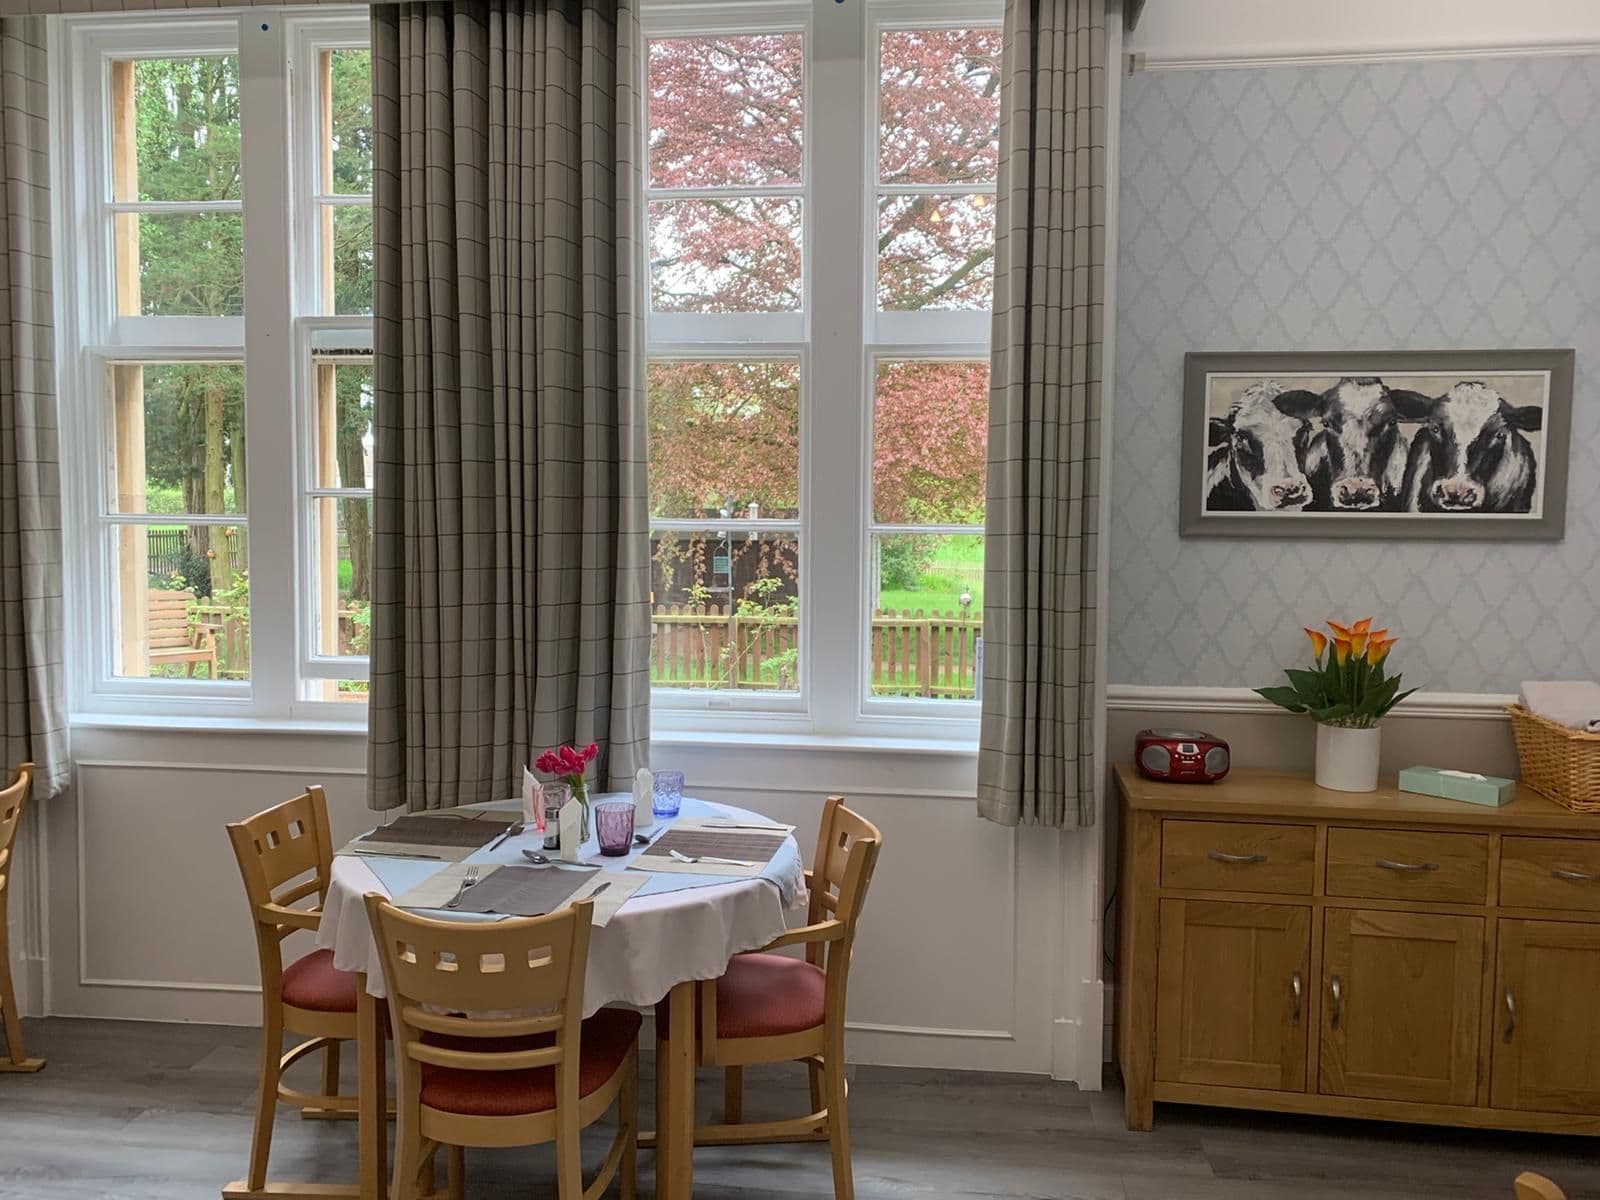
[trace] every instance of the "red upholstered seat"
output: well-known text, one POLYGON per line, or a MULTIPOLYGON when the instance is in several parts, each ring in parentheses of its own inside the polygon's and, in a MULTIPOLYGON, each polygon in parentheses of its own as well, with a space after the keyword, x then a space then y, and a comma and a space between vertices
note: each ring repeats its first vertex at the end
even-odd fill
POLYGON ((282 981, 283 1003, 297 1008, 330 1013, 356 1013, 358 978, 355 973, 338 970, 333 966, 333 951, 320 948, 284 967, 282 981))
POLYGON ((773 954, 738 955, 730 961, 726 973, 716 982, 717 1034, 719 1040, 779 1036, 811 1029, 824 1024, 826 973, 819 967, 800 959, 773 954))
MULTIPOLYGON (((555 1067, 499 1071, 452 1068, 420 1063, 420 1098, 423 1105, 442 1111, 472 1116, 514 1116, 549 1111, 556 1106, 555 1067)), ((639 1014, 629 1010, 607 1008, 583 1023, 578 1088, 580 1096, 588 1096, 600 1088, 622 1065, 635 1042, 642 1021, 639 1014)), ((427 1044, 474 1052, 514 1051, 553 1045, 553 1035, 493 1039, 424 1034, 423 1039, 427 1044)))

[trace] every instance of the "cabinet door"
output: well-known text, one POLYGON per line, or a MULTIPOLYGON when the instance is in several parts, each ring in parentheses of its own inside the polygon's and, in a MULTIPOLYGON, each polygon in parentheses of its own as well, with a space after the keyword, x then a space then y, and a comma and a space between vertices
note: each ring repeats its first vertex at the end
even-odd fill
POLYGON ((1465 1105, 1476 1103, 1485 920, 1475 917, 1360 910, 1328 910, 1324 930, 1322 1020, 1319 1091, 1330 1095, 1465 1105))
POLYGON ((1499 923, 1499 971, 1497 980, 1492 1095, 1495 1107, 1552 1112, 1600 1113, 1600 960, 1600 925, 1503 919, 1499 923))
POLYGON ((1309 977, 1310 910, 1306 907, 1167 899, 1161 903, 1158 951, 1156 1078, 1164 1081, 1304 1092, 1306 1080, 1305 992, 1309 977))

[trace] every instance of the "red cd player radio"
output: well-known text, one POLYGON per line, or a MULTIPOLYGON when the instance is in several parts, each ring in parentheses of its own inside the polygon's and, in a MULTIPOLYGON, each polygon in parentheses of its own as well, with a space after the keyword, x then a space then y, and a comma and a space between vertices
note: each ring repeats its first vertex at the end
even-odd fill
POLYGON ((1141 774, 1152 780, 1180 783, 1208 783, 1218 781, 1227 775, 1230 768, 1230 751, 1227 741, 1208 733, 1188 730, 1146 729, 1137 734, 1135 760, 1141 774))

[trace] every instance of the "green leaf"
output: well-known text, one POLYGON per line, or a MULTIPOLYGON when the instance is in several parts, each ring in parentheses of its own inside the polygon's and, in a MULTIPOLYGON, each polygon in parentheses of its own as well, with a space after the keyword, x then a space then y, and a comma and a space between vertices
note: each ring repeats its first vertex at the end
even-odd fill
POLYGON ((1293 688, 1285 686, 1276 686, 1254 689, 1256 693, 1269 701, 1294 713, 1305 713, 1308 707, 1293 688))
MULTIPOLYGON (((1416 688, 1412 688, 1405 691, 1394 697, 1384 705, 1377 715, 1382 716, 1386 714, 1389 710, 1409 696, 1420 690, 1416 688)), ((1394 680, 1398 682, 1399 677, 1397 675, 1394 680)))
POLYGON ((1321 708, 1311 710, 1310 715, 1319 723, 1325 723, 1342 719, 1353 714, 1353 709, 1350 704, 1341 702, 1321 708))
POLYGON ((1324 703, 1326 698, 1325 682, 1323 676, 1315 672, 1296 669, 1287 669, 1285 673, 1295 691, 1308 703, 1324 703))

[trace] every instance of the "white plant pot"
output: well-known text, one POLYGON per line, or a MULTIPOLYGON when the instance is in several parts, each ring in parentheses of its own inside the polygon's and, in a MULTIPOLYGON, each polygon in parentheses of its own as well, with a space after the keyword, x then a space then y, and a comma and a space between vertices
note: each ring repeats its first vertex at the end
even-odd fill
POLYGON ((1317 730, 1315 781, 1318 787, 1347 792, 1370 792, 1377 790, 1381 741, 1381 728, 1349 728, 1319 724, 1317 730))

